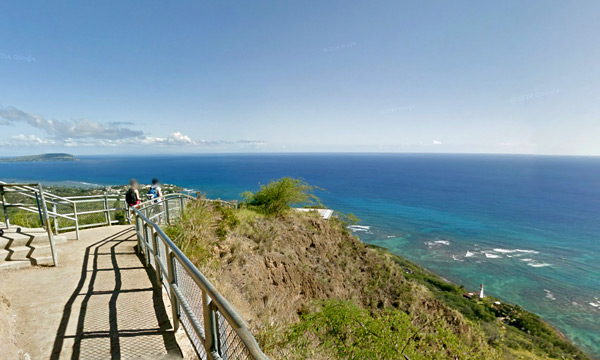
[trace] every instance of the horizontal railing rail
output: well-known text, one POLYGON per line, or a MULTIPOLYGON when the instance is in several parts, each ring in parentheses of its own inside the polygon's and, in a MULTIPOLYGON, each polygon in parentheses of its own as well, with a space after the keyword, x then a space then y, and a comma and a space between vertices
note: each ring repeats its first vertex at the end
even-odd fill
POLYGON ((4 182, 0 182, 0 201, 2 205, 6 227, 10 227, 10 220, 8 212, 8 209, 13 206, 19 209, 31 212, 38 212, 40 220, 43 226, 45 219, 45 226, 48 237, 52 257, 54 265, 58 266, 58 258, 52 231, 50 224, 50 216, 48 211, 42 184, 8 184, 4 182), (34 195, 27 194, 36 199, 36 204, 31 206, 20 203, 9 203, 6 197, 7 189, 9 193, 13 191, 22 192, 31 191, 34 195), (34 208, 36 205, 37 209, 34 208))
MULTIPOLYGON (((63 197, 44 191, 44 198, 53 231, 55 235, 63 231, 75 230, 77 239, 80 238, 79 229, 100 226, 108 226, 120 223, 114 213, 127 210, 123 195, 117 194, 90 195, 63 197)), ((39 184, 7 183, 0 181, 0 189, 3 196, 0 200, 4 210, 6 224, 10 227, 10 220, 8 214, 8 209, 18 209, 26 212, 39 214, 41 226, 46 227, 40 202, 39 184), (7 196, 20 196, 19 201, 7 201, 7 196), (25 203, 27 198, 33 203, 25 203)))
POLYGON ((248 359, 269 360, 261 350, 240 314, 215 288, 165 233, 158 224, 163 221, 169 223, 184 212, 186 203, 196 199, 190 196, 181 194, 166 195, 157 201, 133 209, 135 227, 138 239, 138 250, 143 255, 146 265, 154 268, 158 283, 162 284, 170 298, 173 314, 173 325, 176 330, 181 325, 187 334, 200 359, 217 360, 229 360, 248 359), (157 223, 151 219, 158 219, 157 223))

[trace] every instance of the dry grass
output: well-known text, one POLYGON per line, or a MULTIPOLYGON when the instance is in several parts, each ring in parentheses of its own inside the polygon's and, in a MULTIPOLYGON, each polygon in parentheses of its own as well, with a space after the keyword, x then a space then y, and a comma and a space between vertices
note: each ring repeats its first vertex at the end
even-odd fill
MULTIPOLYGON (((301 343, 290 337, 297 327, 307 323, 307 317, 319 311, 320 300, 343 301, 356 306, 356 317, 372 314, 371 326, 377 326, 402 316, 408 316, 415 327, 425 326, 422 331, 425 338, 436 339, 436 331, 443 335, 438 342, 421 343, 423 354, 431 354, 432 349, 454 349, 462 354, 461 358, 482 358, 477 354, 484 353, 486 358, 497 358, 501 352, 503 358, 526 358, 518 350, 508 349, 501 341, 492 346, 488 343, 500 325, 494 325, 485 331, 473 320, 468 320, 452 305, 448 306, 428 281, 441 281, 425 271, 388 252, 365 245, 351 235, 343 223, 337 220, 324 221, 314 214, 290 212, 278 217, 262 215, 249 209, 227 210, 215 204, 198 201, 192 204, 180 222, 168 229, 168 233, 215 286, 243 315, 261 345, 272 359, 303 358, 297 354, 304 354, 310 358, 340 358, 335 346, 326 346, 331 339, 306 330, 302 338, 310 341, 301 343), (404 272, 407 265, 416 271, 410 274, 404 272), (300 351, 301 346, 310 350, 309 355, 300 351)), ((327 317, 313 317, 315 327, 329 326, 327 317)), ((525 351, 532 360, 538 356, 525 351)), ((421 358, 416 351, 411 358, 421 358)), ((519 332, 520 336, 527 337, 527 333, 519 332)), ((370 343, 377 344, 374 338, 370 343)))
POLYGON ((310 213, 292 213, 278 217, 267 217, 247 209, 236 211, 237 224, 222 239, 214 232, 225 219, 222 210, 210 203, 195 202, 183 217, 180 223, 170 228, 169 233, 201 270, 239 311, 248 322, 260 341, 273 358, 286 358, 291 350, 281 345, 281 336, 291 325, 299 322, 301 315, 314 311, 315 300, 336 299, 350 301, 365 309, 376 312, 391 308, 423 321, 443 318, 453 333, 462 338, 467 345, 477 343, 480 335, 472 333, 468 324, 459 313, 445 307, 431 296, 425 287, 408 281, 404 278, 402 268, 391 259, 366 246, 351 235, 342 224, 335 221, 327 222, 310 213))

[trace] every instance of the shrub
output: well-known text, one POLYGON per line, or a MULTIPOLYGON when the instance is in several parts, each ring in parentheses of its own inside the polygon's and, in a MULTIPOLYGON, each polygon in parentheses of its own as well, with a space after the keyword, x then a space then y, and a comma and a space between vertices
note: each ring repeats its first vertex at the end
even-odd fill
POLYGON ((203 200, 205 199, 199 199, 188 204, 178 220, 173 224, 165 228, 165 232, 173 241, 191 260, 197 264, 204 264, 208 262, 212 256, 211 249, 218 240, 218 235, 216 231, 219 225, 219 213, 211 203, 203 200))
POLYGON ((497 355, 493 348, 472 344, 454 333, 444 321, 439 319, 427 321, 418 320, 401 311, 390 309, 373 313, 366 309, 361 308, 352 302, 335 300, 322 301, 317 311, 301 315, 301 321, 291 326, 290 330, 284 335, 286 341, 292 344, 298 358, 313 358, 316 351, 329 358, 346 359, 402 359, 405 355, 414 360, 423 359, 496 359, 497 355))
POLYGON ((234 229, 240 222, 236 216, 236 212, 234 208, 227 206, 225 206, 221 203, 217 203, 214 208, 219 212, 221 216, 217 226, 216 233, 220 240, 224 240, 231 229, 234 229))
POLYGON ((262 185, 260 189, 254 193, 249 191, 242 194, 244 198, 244 204, 248 207, 266 215, 280 215, 286 212, 293 204, 316 205, 320 205, 320 201, 312 192, 320 188, 312 186, 301 180, 288 177, 286 177, 273 181, 266 185, 262 185))
POLYGON ((340 221, 346 226, 354 225, 359 224, 360 220, 357 216, 352 213, 345 214, 343 213, 338 213, 337 216, 340 221))

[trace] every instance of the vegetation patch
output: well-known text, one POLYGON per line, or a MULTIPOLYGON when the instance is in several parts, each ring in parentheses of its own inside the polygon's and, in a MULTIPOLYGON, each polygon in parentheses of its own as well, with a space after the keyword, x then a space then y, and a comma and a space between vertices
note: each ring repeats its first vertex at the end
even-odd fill
POLYGON ((346 229, 352 218, 340 216, 327 221, 314 214, 287 211, 295 201, 310 199, 313 187, 303 182, 290 179, 263 186, 257 193, 252 193, 240 209, 225 207, 217 202, 198 200, 189 205, 180 221, 167 229, 168 233, 199 268, 248 321, 262 348, 272 359, 398 359, 405 355, 412 359, 587 359, 584 354, 538 317, 514 305, 498 303, 496 298, 470 299, 464 297, 465 288, 447 282, 426 270, 382 248, 363 244, 346 229), (299 188, 304 197, 292 196, 299 188))
POLYGON ((258 212, 268 215, 281 215, 290 209, 291 205, 296 204, 300 204, 311 207, 320 204, 320 200, 313 193, 318 187, 312 186, 301 180, 288 177, 284 177, 261 187, 258 191, 254 192, 248 191, 242 194, 245 206, 258 212))

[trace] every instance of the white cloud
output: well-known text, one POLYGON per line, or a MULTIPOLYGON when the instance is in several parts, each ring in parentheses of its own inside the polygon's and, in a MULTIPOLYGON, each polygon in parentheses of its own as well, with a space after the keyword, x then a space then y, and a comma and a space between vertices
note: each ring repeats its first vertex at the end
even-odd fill
POLYGON ((61 141, 62 145, 70 147, 81 146, 98 146, 103 147, 126 146, 145 146, 149 145, 154 146, 194 146, 198 145, 198 142, 180 132, 175 132, 167 137, 155 137, 145 136, 123 139, 101 139, 97 140, 81 139, 76 139, 68 138, 61 141))
POLYGON ((0 107, 0 125, 13 125, 19 123, 24 123, 44 132, 48 136, 44 138, 34 135, 17 135, 0 142, 1 146, 38 146, 47 145, 69 147, 124 147, 147 146, 165 147, 169 146, 180 147, 209 147, 213 148, 242 146, 242 148, 260 146, 265 142, 258 140, 217 141, 196 140, 178 131, 172 133, 165 137, 156 137, 144 135, 143 131, 133 130, 122 126, 133 125, 129 122, 112 122, 105 124, 84 119, 67 121, 48 119, 38 115, 27 113, 13 107, 0 107))
POLYGON ((167 146, 197 146, 199 143, 190 137, 179 132, 175 132, 165 138, 161 137, 152 137, 148 136, 132 138, 128 139, 116 140, 107 140, 102 142, 102 144, 107 145, 144 145, 167 146))
POLYGON ((120 126, 120 124, 113 123, 108 125, 86 119, 82 119, 66 121, 48 119, 39 115, 28 113, 13 107, 0 108, 0 119, 3 119, 3 124, 25 123, 43 131, 47 134, 55 139, 81 138, 100 139, 112 139, 110 140, 129 138, 142 135, 142 131, 129 129, 120 126))
POLYGON ((435 145, 442 145, 442 142, 437 140, 433 140, 432 144, 435 145))
POLYGON ((11 136, 4 141, 0 142, 0 145, 5 146, 24 146, 28 147, 30 146, 49 145, 56 143, 52 140, 43 139, 35 135, 30 135, 21 134, 17 135, 11 136))
POLYGON ((259 145, 265 144, 267 142, 260 140, 239 140, 235 142, 241 144, 259 145))
POLYGON ((197 145, 197 142, 193 140, 188 136, 182 134, 182 133, 178 132, 174 132, 166 139, 167 143, 171 145, 197 145))
POLYGON ((144 146, 167 147, 213 148, 238 146, 247 147, 261 146, 266 142, 255 140, 225 141, 208 141, 204 140, 196 141, 189 136, 185 135, 180 132, 175 132, 166 137, 159 137, 143 136, 125 139, 81 139, 67 138, 58 140, 41 138, 35 135, 28 135, 22 134, 9 137, 6 141, 0 141, 0 145, 13 147, 24 146, 41 146, 43 145, 62 146, 71 148, 76 147, 129 147, 144 146))

